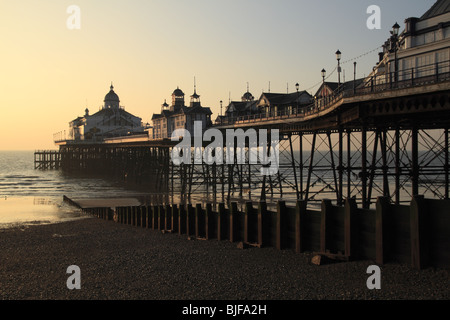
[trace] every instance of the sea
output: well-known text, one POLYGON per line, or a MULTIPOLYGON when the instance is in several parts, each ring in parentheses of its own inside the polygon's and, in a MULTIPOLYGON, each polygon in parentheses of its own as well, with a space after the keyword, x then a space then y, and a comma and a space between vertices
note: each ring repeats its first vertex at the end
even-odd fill
POLYGON ((35 225, 54 223, 86 218, 87 216, 78 209, 64 202, 62 197, 66 196, 72 199, 99 198, 107 196, 121 198, 141 196, 145 195, 145 190, 132 189, 117 182, 87 176, 83 177, 68 176, 60 170, 34 170, 34 151, 0 151, 0 229, 23 227, 35 225))

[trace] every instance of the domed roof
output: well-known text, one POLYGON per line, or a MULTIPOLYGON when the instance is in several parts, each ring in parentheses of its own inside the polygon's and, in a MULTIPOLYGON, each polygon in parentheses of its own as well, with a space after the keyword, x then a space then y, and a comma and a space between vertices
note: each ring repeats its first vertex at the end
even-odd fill
POLYGON ((242 99, 248 101, 252 101, 254 99, 253 95, 249 92, 247 91, 242 97, 242 99))
POLYGON ((177 89, 175 89, 172 95, 179 96, 184 96, 184 94, 182 90, 177 87, 177 89))
POLYGON ((113 89, 114 89, 113 85, 111 84, 109 93, 105 96, 104 102, 120 102, 118 95, 115 93, 113 89))

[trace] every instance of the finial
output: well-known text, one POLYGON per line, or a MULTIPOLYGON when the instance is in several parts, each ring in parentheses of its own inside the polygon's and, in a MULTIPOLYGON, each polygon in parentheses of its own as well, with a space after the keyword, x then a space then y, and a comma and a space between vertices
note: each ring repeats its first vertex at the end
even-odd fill
POLYGON ((249 92, 249 82, 247 82, 247 92, 249 92))
POLYGON ((114 89, 112 81, 111 80, 111 84, 110 89, 113 90, 114 89))

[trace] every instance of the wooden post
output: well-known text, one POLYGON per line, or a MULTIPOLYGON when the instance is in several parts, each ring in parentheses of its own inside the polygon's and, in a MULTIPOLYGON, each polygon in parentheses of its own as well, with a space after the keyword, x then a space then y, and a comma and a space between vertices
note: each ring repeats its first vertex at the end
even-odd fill
POLYGON ((171 215, 171 227, 172 232, 178 232, 179 226, 179 222, 178 224, 179 218, 178 208, 176 204, 173 204, 171 210, 172 214, 171 215))
POLYGON ((146 228, 148 229, 152 227, 152 208, 151 206, 147 206, 146 209, 146 228))
POLYGON ((230 219, 229 222, 229 229, 230 233, 229 238, 230 242, 233 242, 237 240, 238 231, 238 224, 237 209, 237 203, 233 202, 230 203, 229 212, 230 219))
POLYGON ((213 233, 213 219, 212 214, 213 214, 212 210, 212 206, 211 203, 207 203, 206 205, 205 214, 205 236, 207 240, 211 238, 212 238, 213 233))
POLYGON ((124 222, 124 212, 123 207, 119 207, 115 210, 117 210, 118 218, 118 222, 121 224, 125 223, 124 222))
POLYGON ((192 228, 192 221, 195 221, 195 212, 193 215, 192 208, 193 210, 192 204, 187 204, 186 207, 186 233, 189 238, 193 232, 195 232, 194 228, 192 228))
POLYGON ((186 219, 186 207, 182 205, 180 205, 178 212, 178 234, 181 235, 186 233, 186 228, 187 224, 186 219))
POLYGON ((153 222, 152 225, 152 229, 154 230, 158 229, 158 221, 159 209, 158 205, 154 205, 152 209, 152 218, 153 222))
POLYGON ((258 207, 258 243, 261 248, 265 245, 264 234, 264 219, 267 214, 267 206, 266 202, 262 201, 260 201, 258 207))
POLYGON ((164 224, 165 222, 164 229, 166 231, 170 231, 172 228, 172 223, 171 225, 172 217, 171 218, 172 211, 171 206, 167 204, 165 207, 165 219, 164 224))
POLYGON ((245 205, 245 210, 244 215, 245 213, 244 228, 244 241, 245 243, 249 243, 250 240, 248 239, 252 236, 249 235, 249 216, 252 212, 253 208, 252 206, 252 202, 246 202, 245 205))
POLYGON ((329 216, 331 211, 332 203, 331 205, 331 200, 325 199, 323 201, 322 199, 321 212, 321 217, 320 238, 320 251, 325 253, 328 247, 328 243, 329 240, 327 234, 329 231, 329 216))
POLYGON ((128 206, 127 209, 127 223, 128 225, 132 224, 132 207, 128 206))
POLYGON ((161 205, 159 205, 158 208, 158 217, 157 230, 163 230, 163 225, 164 211, 165 211, 163 206, 161 205))
POLYGON ((130 224, 133 226, 135 226, 136 220, 135 207, 133 206, 130 207, 131 215, 131 219, 130 224))
POLYGON ((389 224, 389 199, 385 197, 378 197, 376 205, 376 264, 382 264, 386 263, 389 258, 389 247, 390 243, 389 224))
POLYGON ((197 204, 195 210, 195 237, 198 238, 199 238, 203 237, 204 229, 205 226, 204 221, 204 213, 201 204, 197 204))
POLYGON ((224 240, 226 236, 225 225, 225 204, 223 203, 219 203, 218 208, 218 216, 217 231, 217 235, 218 241, 224 240))
POLYGON ((141 208, 140 206, 136 206, 135 208, 136 222, 136 226, 140 227, 141 225, 141 208))
POLYGON ((412 266, 420 270, 428 266, 429 262, 429 247, 428 245, 429 231, 427 227, 427 216, 424 209, 425 208, 424 203, 425 201, 423 195, 414 195, 410 207, 410 228, 411 250, 411 258, 412 266))
POLYGON ((279 250, 283 250, 286 245, 286 240, 287 236, 286 234, 287 230, 286 229, 286 221, 287 209, 285 203, 285 201, 278 201, 277 206, 276 232, 276 248, 279 250))
POLYGON ((351 259, 357 257, 357 246, 356 232, 357 228, 356 219, 356 208, 357 210, 356 200, 352 198, 345 200, 344 226, 345 230, 344 240, 345 244, 345 256, 351 259))
POLYGON ((295 249, 296 253, 300 253, 306 250, 304 248, 305 246, 303 241, 304 225, 305 217, 307 210, 307 202, 304 200, 298 200, 296 203, 296 208, 295 229, 295 249))

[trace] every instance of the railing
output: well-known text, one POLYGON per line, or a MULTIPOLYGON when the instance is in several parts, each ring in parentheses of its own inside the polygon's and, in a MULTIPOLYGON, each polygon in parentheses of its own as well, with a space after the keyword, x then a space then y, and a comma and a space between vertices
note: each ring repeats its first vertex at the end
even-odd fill
POLYGON ((331 95, 318 99, 309 105, 298 107, 292 107, 292 109, 275 112, 254 114, 235 117, 231 117, 222 119, 215 124, 219 126, 226 125, 260 122, 294 118, 301 119, 313 115, 317 115, 320 111, 327 110, 344 98, 382 92, 422 86, 450 80, 450 60, 414 68, 411 68, 397 72, 389 72, 382 75, 375 75, 367 79, 363 86, 358 88, 345 88, 343 84, 335 90, 331 95))

